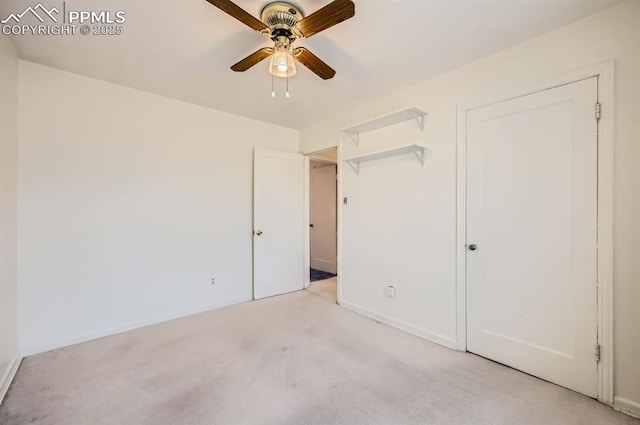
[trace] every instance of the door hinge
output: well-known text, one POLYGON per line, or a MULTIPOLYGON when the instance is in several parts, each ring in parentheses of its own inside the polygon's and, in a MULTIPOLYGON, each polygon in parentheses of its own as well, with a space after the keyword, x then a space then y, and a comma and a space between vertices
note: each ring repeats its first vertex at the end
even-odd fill
POLYGON ((596 343, 594 349, 594 357, 596 362, 600 362, 601 354, 601 348, 600 344, 596 343))
POLYGON ((595 106, 595 118, 596 120, 600 120, 601 116, 601 105, 600 103, 596 103, 595 106))

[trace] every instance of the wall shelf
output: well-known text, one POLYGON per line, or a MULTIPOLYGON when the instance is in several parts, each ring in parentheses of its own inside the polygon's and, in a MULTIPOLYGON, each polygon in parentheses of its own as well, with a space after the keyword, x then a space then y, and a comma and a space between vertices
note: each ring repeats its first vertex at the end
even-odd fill
POLYGON ((359 134, 379 129, 413 119, 417 122, 419 130, 424 132, 424 127, 426 112, 416 107, 411 107, 360 123, 345 129, 343 129, 343 132, 350 136, 354 143, 359 147, 359 134))
POLYGON ((362 162, 366 162, 378 160, 390 157, 413 153, 420 162, 422 166, 424 166, 425 158, 425 153, 428 149, 424 146, 416 144, 410 144, 389 149, 351 157, 344 159, 359 176, 360 170, 360 165, 362 162))

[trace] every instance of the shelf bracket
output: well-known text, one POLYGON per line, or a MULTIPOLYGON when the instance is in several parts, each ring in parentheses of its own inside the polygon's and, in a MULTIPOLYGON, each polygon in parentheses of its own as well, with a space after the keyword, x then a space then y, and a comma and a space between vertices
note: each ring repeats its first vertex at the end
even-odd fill
POLYGON ((414 147, 413 150, 414 153, 418 159, 421 164, 422 167, 424 167, 425 159, 425 151, 422 149, 418 149, 414 147))
POLYGON ((423 115, 421 116, 415 116, 414 119, 416 120, 418 127, 422 133, 423 131, 424 133, 425 120, 425 116, 423 115))
POLYGON ((359 146, 359 133, 344 132, 351 138, 351 139, 358 148, 359 146))
POLYGON ((358 162, 346 161, 349 165, 356 173, 359 176, 360 163, 358 162))

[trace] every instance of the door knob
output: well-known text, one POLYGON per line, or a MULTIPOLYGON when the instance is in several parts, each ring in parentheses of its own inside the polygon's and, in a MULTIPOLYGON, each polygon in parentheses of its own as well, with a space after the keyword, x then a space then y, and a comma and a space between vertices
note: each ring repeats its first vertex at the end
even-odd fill
POLYGON ((264 233, 260 230, 258 230, 255 232, 257 236, 260 236, 264 233))
POLYGON ((477 245, 475 244, 470 244, 468 247, 468 248, 470 251, 474 251, 477 250, 477 245))

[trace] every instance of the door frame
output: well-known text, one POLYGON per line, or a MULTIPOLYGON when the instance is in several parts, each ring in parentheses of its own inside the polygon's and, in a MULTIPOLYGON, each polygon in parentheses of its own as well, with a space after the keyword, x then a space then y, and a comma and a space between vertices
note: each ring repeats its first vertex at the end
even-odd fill
MULTIPOLYGON (((335 215, 335 252, 336 254, 334 259, 336 270, 336 276, 337 274, 337 235, 338 231, 337 222, 337 210, 338 206, 337 201, 337 162, 321 159, 314 158, 310 156, 309 159, 310 164, 309 171, 309 183, 311 186, 311 177, 315 169, 311 165, 311 163, 324 165, 321 169, 327 168, 331 168, 335 171, 330 176, 336 176, 332 179, 335 186, 336 199, 334 199, 335 215)), ((311 216, 314 212, 312 208, 316 205, 311 203, 313 200, 311 196, 313 189, 310 185, 309 190, 310 199, 309 197, 309 232, 311 236, 311 228, 315 229, 316 228, 311 226, 311 216)), ((312 249, 311 245, 312 241, 310 237, 309 242, 309 249, 310 267, 313 268, 312 254, 312 249)), ((316 220, 314 216, 314 221, 316 220)))
POLYGON ((466 236, 467 227, 466 146, 467 112, 471 110, 576 82, 594 77, 598 77, 598 101, 602 106, 603 112, 598 123, 597 215, 597 303, 598 341, 601 351, 600 361, 597 365, 597 397, 599 401, 613 406, 613 381, 614 377, 613 368, 613 230, 614 108, 614 60, 602 63, 531 84, 501 94, 493 95, 476 102, 458 106, 457 111, 457 201, 456 250, 456 350, 467 351, 467 338, 466 325, 467 321, 466 236))
POLYGON ((306 271, 310 269, 311 260, 310 237, 310 174, 311 170, 310 166, 311 156, 333 150, 337 150, 336 173, 337 178, 336 183, 337 187, 336 194, 336 229, 337 275, 337 300, 340 304, 341 296, 340 284, 341 266, 341 210, 339 201, 342 193, 341 184, 341 174, 342 172, 340 164, 341 154, 341 149, 339 144, 322 149, 304 153, 305 192, 304 221, 305 226, 304 241, 305 274, 304 289, 308 288, 310 284, 310 276, 306 271))

